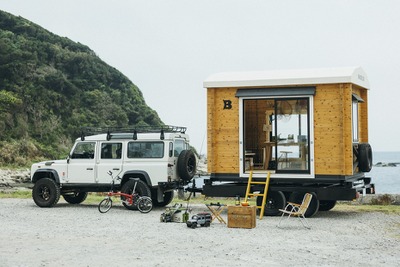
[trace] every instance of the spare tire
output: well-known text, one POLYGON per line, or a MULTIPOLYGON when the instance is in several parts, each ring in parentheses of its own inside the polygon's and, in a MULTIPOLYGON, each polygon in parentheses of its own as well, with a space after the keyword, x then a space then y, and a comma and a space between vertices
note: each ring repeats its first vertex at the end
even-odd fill
POLYGON ((358 166, 360 171, 363 172, 370 172, 372 168, 372 149, 369 143, 360 143, 358 146, 358 166))
POLYGON ((185 181, 190 181, 194 176, 196 172, 196 159, 193 151, 191 150, 184 150, 179 154, 177 166, 178 173, 181 179, 185 181))

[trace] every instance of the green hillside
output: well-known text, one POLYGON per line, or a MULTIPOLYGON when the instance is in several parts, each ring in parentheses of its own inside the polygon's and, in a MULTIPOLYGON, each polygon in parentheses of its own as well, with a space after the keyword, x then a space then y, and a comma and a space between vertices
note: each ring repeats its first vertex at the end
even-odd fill
POLYGON ((57 158, 66 155, 74 139, 80 135, 80 127, 85 126, 117 126, 142 125, 158 125, 163 124, 156 112, 147 106, 139 89, 130 80, 117 70, 104 62, 87 46, 56 35, 25 19, 0 11, 0 166, 9 165, 19 166, 28 164, 32 160, 43 158, 57 158))

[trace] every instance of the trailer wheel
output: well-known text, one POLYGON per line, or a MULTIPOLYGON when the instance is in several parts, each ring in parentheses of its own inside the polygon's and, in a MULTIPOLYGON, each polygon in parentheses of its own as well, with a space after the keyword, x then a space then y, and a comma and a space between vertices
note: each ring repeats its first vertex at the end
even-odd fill
MULTIPOLYGON (((309 192, 313 195, 312 196, 311 202, 305 214, 305 217, 311 217, 315 215, 318 211, 319 209, 320 202, 317 197, 317 195, 313 192, 309 192)), ((304 197, 305 193, 303 192, 294 192, 290 195, 289 200, 289 202, 298 203, 299 205, 302 201, 304 197)))
MULTIPOLYGON (((286 205, 286 199, 284 193, 280 191, 271 191, 267 193, 267 198, 264 211, 264 216, 277 216, 281 215, 281 213, 278 209, 283 209, 286 205)), ((262 204, 262 197, 258 196, 256 200, 257 204, 257 206, 261 206, 262 204)))
POLYGON ((372 149, 369 143, 362 143, 358 145, 358 166, 360 171, 363 172, 370 172, 372 168, 372 149))
POLYGON ((336 200, 320 200, 319 207, 319 211, 328 211, 335 207, 335 206, 337 202, 336 200))

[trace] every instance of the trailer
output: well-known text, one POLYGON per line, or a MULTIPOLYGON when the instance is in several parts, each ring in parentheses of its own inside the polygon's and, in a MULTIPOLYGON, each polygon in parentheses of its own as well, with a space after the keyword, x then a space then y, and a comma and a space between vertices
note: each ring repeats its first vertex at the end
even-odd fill
MULTIPOLYGON (((205 180, 202 192, 205 196, 224 197, 244 196, 250 171, 254 180, 264 180, 270 171, 271 178, 264 215, 280 215, 279 209, 284 209, 287 201, 299 203, 307 191, 313 194, 313 200, 305 216, 313 216, 318 210, 325 211, 332 209, 338 200, 354 200, 361 194, 374 193, 374 185, 366 174, 372 169, 372 150, 368 140, 368 97, 369 83, 365 72, 359 67, 342 68, 308 69, 274 71, 218 73, 210 76, 203 83, 207 91, 207 154, 209 178, 205 180)), ((263 191, 254 184, 252 191, 263 191)), ((257 199, 257 203, 261 204, 261 199, 257 199)))

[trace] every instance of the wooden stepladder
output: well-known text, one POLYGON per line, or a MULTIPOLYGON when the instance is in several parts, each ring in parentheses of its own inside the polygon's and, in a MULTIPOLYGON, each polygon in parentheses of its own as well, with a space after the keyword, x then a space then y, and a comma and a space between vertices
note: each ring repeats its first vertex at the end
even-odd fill
POLYGON ((249 176, 248 183, 246 191, 245 200, 244 202, 247 203, 248 199, 248 197, 255 196, 263 196, 261 206, 258 206, 256 207, 260 209, 260 215, 259 219, 261 220, 263 218, 265 206, 267 198, 268 189, 270 180, 270 172, 268 172, 265 182, 264 181, 262 182, 252 181, 253 171, 251 171, 249 176), (250 192, 252 184, 253 185, 265 185, 263 193, 252 193, 250 192))

